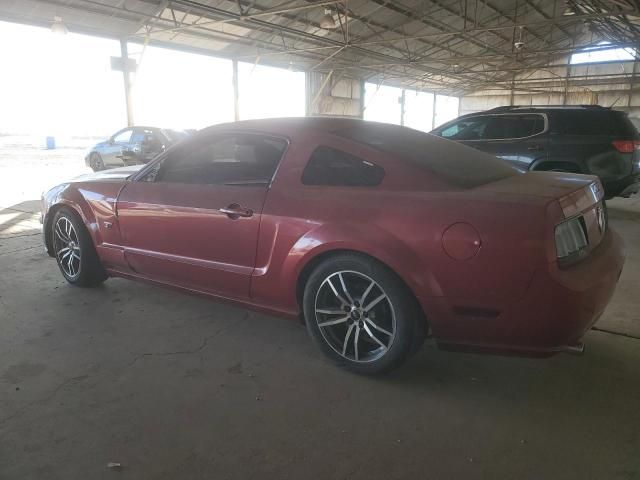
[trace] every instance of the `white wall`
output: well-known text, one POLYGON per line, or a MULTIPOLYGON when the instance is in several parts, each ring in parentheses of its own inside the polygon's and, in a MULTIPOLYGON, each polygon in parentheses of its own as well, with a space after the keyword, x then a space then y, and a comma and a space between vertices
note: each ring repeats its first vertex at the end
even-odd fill
POLYGON ((362 82, 358 79, 316 72, 308 72, 308 102, 307 111, 309 115, 319 115, 353 117, 361 117, 362 90, 362 82))

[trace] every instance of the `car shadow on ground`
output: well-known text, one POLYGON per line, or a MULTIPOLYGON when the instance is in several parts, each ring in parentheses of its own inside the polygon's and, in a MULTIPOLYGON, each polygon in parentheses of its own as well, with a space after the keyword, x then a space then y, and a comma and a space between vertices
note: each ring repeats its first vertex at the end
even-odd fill
POLYGON ((33 233, 41 228, 39 223, 40 215, 40 200, 28 200, 6 207, 0 207, 0 238, 4 238, 33 233))

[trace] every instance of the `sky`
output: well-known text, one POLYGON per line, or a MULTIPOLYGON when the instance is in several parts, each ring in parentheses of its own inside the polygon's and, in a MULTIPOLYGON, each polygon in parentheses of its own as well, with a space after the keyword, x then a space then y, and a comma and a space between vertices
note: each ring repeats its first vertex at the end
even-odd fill
POLYGON ((122 75, 110 70, 110 56, 119 54, 119 43, 99 38, 70 34, 64 35, 54 34, 48 29, 0 22, 0 45, 13 47, 0 49, 0 60, 4 74, 0 76, 0 103, 2 110, 0 117, 0 133, 27 133, 45 135, 58 135, 64 132, 73 132, 78 135, 100 134, 121 126, 125 113, 122 75))
MULTIPOLYGON (((0 134, 25 134, 43 137, 106 137, 127 125, 122 72, 111 70, 111 57, 120 57, 119 41, 70 33, 65 35, 52 33, 50 29, 0 22, 0 44, 13 47, 0 49, 0 60, 4 74, 0 76, 0 134)), ((176 129, 201 128, 214 124, 234 120, 232 65, 230 60, 129 43, 129 55, 139 64, 136 73, 132 75, 132 94, 135 124, 176 129)), ((303 116, 305 112, 305 73, 256 64, 239 62, 239 119, 285 116, 303 116)), ((433 113, 434 94, 406 90, 404 124, 426 131, 437 125, 458 115, 458 98, 437 96, 435 117, 433 113)), ((402 93, 401 89, 382 85, 366 84, 365 119, 401 124, 401 108, 398 100, 402 93)))
MULTIPOLYGON (((111 56, 120 56, 120 45, 118 41, 69 33, 65 35, 55 34, 48 29, 0 22, 0 43, 14 47, 0 49, 0 60, 4 74, 0 76, 0 133, 23 134, 60 137, 77 136, 108 136, 127 125, 122 72, 111 71, 111 56)), ((234 121, 232 73, 232 61, 167 49, 129 44, 129 55, 138 62, 138 70, 132 77, 132 93, 135 123, 171 128, 202 128, 213 124, 234 121)), ((239 63, 239 73, 241 118, 254 118, 278 116, 300 116, 305 114, 304 73, 251 64, 239 63)))

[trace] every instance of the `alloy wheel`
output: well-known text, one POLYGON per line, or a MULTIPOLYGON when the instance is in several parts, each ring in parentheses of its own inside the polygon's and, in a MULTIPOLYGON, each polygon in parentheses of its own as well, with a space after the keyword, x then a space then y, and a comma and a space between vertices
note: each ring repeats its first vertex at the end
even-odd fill
POLYGON ((315 319, 322 335, 329 346, 341 356, 349 361, 362 363, 375 361, 385 355, 393 343, 396 331, 396 320, 393 306, 389 298, 379 284, 369 277, 359 272, 345 270, 331 274, 321 284, 315 299, 315 319))
POLYGON ((74 226, 68 218, 62 216, 57 220, 54 230, 54 248, 56 257, 62 270, 68 277, 73 279, 78 276, 80 272, 81 256, 81 250, 78 236, 74 226))

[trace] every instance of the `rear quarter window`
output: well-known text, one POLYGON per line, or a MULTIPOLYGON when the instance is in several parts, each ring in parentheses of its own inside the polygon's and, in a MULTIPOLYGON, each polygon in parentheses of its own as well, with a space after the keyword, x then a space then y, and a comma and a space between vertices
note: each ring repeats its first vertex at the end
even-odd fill
POLYGON ((327 146, 319 146, 312 153, 302 175, 302 183, 306 185, 345 186, 368 187, 377 186, 382 182, 385 172, 382 167, 353 155, 327 146))

